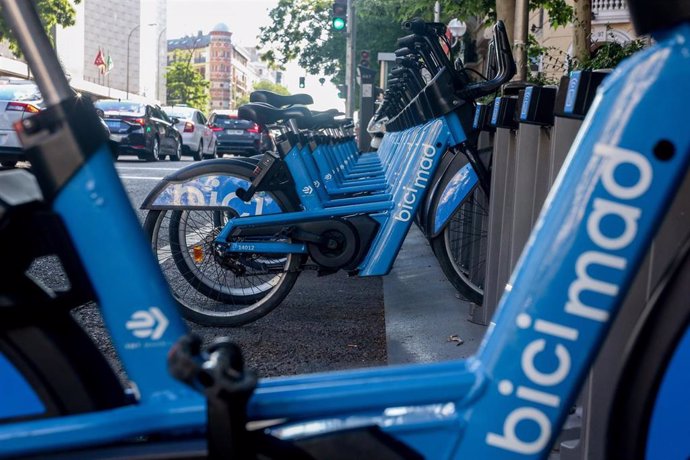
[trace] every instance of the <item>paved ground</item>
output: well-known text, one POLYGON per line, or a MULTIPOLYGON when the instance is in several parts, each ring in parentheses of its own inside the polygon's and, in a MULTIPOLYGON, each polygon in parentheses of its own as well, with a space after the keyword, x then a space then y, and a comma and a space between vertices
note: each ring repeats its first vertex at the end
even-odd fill
POLYGON ((470 304, 459 299, 457 292, 444 275, 427 241, 419 230, 413 225, 397 258, 391 273, 383 278, 388 359, 389 364, 397 364, 423 362, 433 362, 465 358, 475 353, 487 328, 467 321, 470 304))

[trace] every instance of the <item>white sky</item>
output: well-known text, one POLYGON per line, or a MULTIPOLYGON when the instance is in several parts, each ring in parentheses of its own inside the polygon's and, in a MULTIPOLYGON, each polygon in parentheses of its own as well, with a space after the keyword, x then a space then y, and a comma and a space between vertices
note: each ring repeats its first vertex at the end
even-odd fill
MULTIPOLYGON (((167 0, 167 29, 166 34, 169 39, 195 34, 200 30, 206 35, 219 21, 225 23, 233 34, 233 41, 240 45, 250 47, 256 45, 258 41, 259 28, 269 22, 268 11, 277 4, 279 0, 167 0)), ((307 76, 306 88, 302 89, 298 87, 299 76, 306 76, 305 72, 294 63, 288 65, 283 82, 292 93, 303 92, 311 94, 314 99, 315 103, 312 107, 317 110, 332 108, 344 109, 344 100, 338 98, 336 87, 328 82, 322 87, 318 81, 319 76, 307 76)))

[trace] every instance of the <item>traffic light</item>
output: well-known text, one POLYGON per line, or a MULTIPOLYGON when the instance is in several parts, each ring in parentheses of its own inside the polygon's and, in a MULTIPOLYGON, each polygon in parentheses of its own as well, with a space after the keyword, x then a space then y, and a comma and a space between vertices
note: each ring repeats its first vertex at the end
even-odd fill
POLYGON ((365 67, 370 67, 370 52, 366 50, 360 52, 360 61, 359 65, 365 67))
POLYGON ((305 77, 301 76, 303 77, 299 77, 299 88, 305 88, 305 77))
POLYGON ((337 86, 338 92, 338 97, 342 99, 346 99, 347 95, 347 85, 343 84, 337 86))
POLYGON ((347 0, 334 0, 332 8, 331 27, 332 25, 333 30, 340 31, 346 29, 347 19, 347 0))

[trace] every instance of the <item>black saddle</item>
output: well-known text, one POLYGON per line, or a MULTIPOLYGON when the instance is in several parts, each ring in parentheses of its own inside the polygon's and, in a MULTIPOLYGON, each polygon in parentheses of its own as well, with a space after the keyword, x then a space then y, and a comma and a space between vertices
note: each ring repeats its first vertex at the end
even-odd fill
POLYGON ((276 93, 264 90, 258 90, 250 93, 250 102, 259 102, 268 104, 275 107, 284 107, 294 105, 306 105, 313 104, 313 98, 307 94, 296 94, 288 96, 280 95, 276 93))
POLYGON ((238 108, 238 118, 254 121, 259 124, 266 125, 275 123, 282 120, 295 119, 311 118, 311 113, 308 108, 301 106, 293 106, 285 108, 279 108, 265 103, 255 102, 251 102, 238 108))

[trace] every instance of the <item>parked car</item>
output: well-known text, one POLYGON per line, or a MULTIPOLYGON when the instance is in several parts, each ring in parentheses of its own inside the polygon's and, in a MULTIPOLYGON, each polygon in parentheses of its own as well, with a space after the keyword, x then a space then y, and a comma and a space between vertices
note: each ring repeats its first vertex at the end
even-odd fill
POLYGON ((161 108, 171 118, 176 118, 179 120, 174 126, 182 136, 183 144, 182 154, 190 155, 197 161, 203 159, 212 158, 216 158, 216 137, 213 131, 207 124, 207 119, 201 111, 187 106, 170 106, 161 108))
POLYGON ((18 161, 25 161, 25 156, 14 128, 14 123, 41 111, 43 107, 43 100, 37 86, 32 81, 19 79, 0 79, 0 164, 5 167, 14 167, 18 161))
POLYGON ((257 124, 252 121, 245 120, 238 118, 237 111, 223 110, 217 110, 212 113, 209 119, 209 125, 215 133, 217 140, 217 152, 220 157, 226 154, 232 154, 246 156, 251 156, 259 154, 265 151, 273 149, 274 144, 269 131, 263 126, 257 124))
POLYGON ((178 120, 169 118, 160 107, 134 101, 100 100, 95 103, 96 108, 103 111, 103 118, 110 131, 110 139, 115 148, 115 159, 121 154, 132 154, 148 161, 157 161, 168 157, 173 161, 180 161, 182 151, 182 138, 174 125, 178 120))

